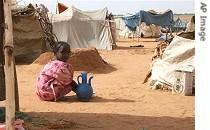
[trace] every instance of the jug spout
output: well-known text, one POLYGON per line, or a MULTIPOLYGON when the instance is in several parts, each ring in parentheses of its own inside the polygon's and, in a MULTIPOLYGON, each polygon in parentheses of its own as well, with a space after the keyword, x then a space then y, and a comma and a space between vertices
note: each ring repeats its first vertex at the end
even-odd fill
POLYGON ((91 87, 91 81, 93 78, 93 76, 90 77, 88 82, 91 87))
POLYGON ((82 83, 85 84, 87 83, 87 71, 86 73, 85 71, 81 73, 82 77, 82 83))

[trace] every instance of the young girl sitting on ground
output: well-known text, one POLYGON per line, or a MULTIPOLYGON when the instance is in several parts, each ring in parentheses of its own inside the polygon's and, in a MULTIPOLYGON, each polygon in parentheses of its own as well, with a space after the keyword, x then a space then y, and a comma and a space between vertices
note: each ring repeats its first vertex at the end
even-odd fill
POLYGON ((45 65, 43 69, 40 73, 38 77, 37 86, 37 92, 36 92, 40 99, 46 101, 56 101, 63 97, 67 94, 72 90, 75 92, 77 85, 75 81, 73 79, 73 72, 71 64, 70 65, 67 61, 70 56, 71 53, 69 44, 65 42, 58 42, 53 50, 56 58, 55 60, 51 61, 45 65))

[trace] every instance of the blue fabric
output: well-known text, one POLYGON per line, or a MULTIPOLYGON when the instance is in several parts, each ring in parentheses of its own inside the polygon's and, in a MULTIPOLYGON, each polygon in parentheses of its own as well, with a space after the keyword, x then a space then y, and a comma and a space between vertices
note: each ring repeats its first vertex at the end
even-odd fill
POLYGON ((163 14, 156 14, 148 12, 142 10, 137 13, 133 15, 129 16, 125 16, 122 18, 124 21, 127 27, 132 31, 136 31, 136 27, 137 27, 139 22, 145 22, 147 26, 148 25, 153 24, 158 25, 164 27, 168 27, 172 26, 174 22, 173 19, 173 12, 170 10, 166 12, 163 14))
POLYGON ((164 27, 168 26, 172 26, 173 22, 174 22, 173 19, 173 12, 170 10, 166 12, 163 14, 154 14, 141 10, 138 14, 140 18, 140 22, 145 22, 147 26, 148 25, 153 24, 158 25, 164 27))
POLYGON ((130 16, 125 16, 122 18, 124 21, 129 30, 134 31, 136 31, 136 26, 137 28, 140 18, 136 15, 132 15, 130 16))

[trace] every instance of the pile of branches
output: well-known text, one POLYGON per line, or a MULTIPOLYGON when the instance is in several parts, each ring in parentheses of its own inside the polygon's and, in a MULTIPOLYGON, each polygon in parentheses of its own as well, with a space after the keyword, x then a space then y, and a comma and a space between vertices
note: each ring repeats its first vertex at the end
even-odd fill
POLYGON ((48 9, 42 4, 40 4, 40 5, 36 7, 36 16, 37 16, 41 26, 43 33, 43 37, 47 44, 48 42, 52 50, 54 50, 55 45, 58 40, 56 36, 53 32, 53 28, 52 24, 49 19, 48 15, 47 11, 48 13, 48 9))
POLYGON ((26 7, 20 7, 12 9, 12 16, 14 17, 18 17, 23 16, 21 17, 28 16, 33 16, 35 13, 35 9, 33 5, 31 4, 30 4, 26 7))

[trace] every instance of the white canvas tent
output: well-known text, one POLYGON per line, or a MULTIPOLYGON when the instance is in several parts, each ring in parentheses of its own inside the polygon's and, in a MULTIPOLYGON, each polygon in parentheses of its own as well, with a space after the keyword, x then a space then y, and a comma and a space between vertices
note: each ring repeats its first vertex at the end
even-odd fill
POLYGON ((112 50, 112 44, 113 42, 110 29, 109 23, 106 19, 105 21, 106 15, 108 10, 105 8, 100 10, 85 12, 78 9, 72 6, 60 14, 49 14, 49 19, 53 20, 52 21, 53 27, 53 31, 57 37, 59 41, 65 41, 69 43, 72 49, 73 48, 87 48, 94 47, 98 49, 103 49, 112 50))
POLYGON ((161 28, 160 26, 152 24, 150 25, 146 25, 146 23, 145 22, 141 22, 139 32, 138 32, 141 36, 146 37, 152 37, 156 38, 161 36, 162 35, 161 28))
POLYGON ((131 32, 122 20, 121 19, 121 23, 116 27, 119 28, 119 32, 118 30, 117 34, 119 38, 122 37, 127 38, 131 36, 132 36, 132 30, 131 32))
POLYGON ((150 25, 146 25, 146 23, 144 22, 138 23, 138 26, 136 26, 136 31, 133 32, 128 28, 123 20, 118 18, 119 19, 115 20, 117 24, 117 28, 120 30, 116 33, 118 33, 118 37, 132 37, 132 34, 135 33, 139 35, 140 36, 149 38, 149 37, 151 38, 152 37, 156 38, 161 36, 162 35, 161 28, 160 26, 152 24, 150 25))
POLYGON ((151 81, 151 85, 156 85, 154 84, 162 83, 166 84, 171 87, 174 85, 175 79, 175 73, 176 69, 180 68, 180 67, 188 69, 194 67, 195 46, 195 40, 192 40, 184 38, 177 36, 175 36, 172 41, 169 45, 164 52, 162 56, 162 59, 158 59, 153 63, 152 70, 151 81))

